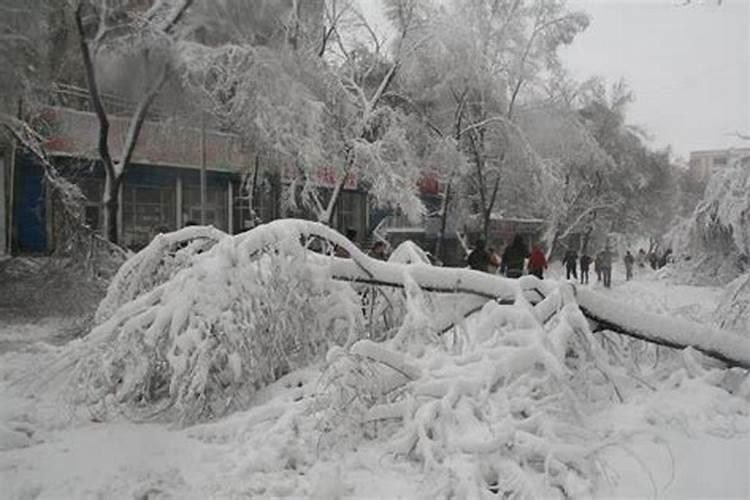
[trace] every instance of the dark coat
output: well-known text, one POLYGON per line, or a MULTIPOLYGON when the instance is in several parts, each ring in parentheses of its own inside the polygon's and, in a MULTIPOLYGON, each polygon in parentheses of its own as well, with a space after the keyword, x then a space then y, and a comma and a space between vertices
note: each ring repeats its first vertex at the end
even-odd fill
POLYGON ((483 248, 475 248, 469 255, 467 259, 467 263, 471 269, 487 272, 490 261, 490 254, 483 248))
POLYGON ((578 258, 577 252, 574 250, 568 250, 565 254, 563 260, 563 264, 568 268, 575 269, 577 264, 578 258))
POLYGON ((590 265, 592 261, 592 258, 588 255, 585 254, 580 257, 580 266, 581 270, 588 271, 590 265))
POLYGON ((508 270, 523 271, 524 265, 524 261, 529 255, 527 249, 523 246, 519 244, 513 244, 505 249, 501 259, 501 272, 507 272, 508 270))

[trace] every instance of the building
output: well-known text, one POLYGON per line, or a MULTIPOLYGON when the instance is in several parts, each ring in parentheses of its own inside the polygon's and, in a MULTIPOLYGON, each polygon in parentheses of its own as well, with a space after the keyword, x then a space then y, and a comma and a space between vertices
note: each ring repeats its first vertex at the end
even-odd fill
POLYGON ((716 170, 724 168, 736 161, 746 161, 750 156, 750 148, 728 148, 730 149, 693 151, 690 153, 689 166, 689 170, 690 174, 695 180, 704 181, 708 179, 716 170))
POLYGON ((0 259, 10 254, 10 223, 9 208, 10 202, 9 198, 10 190, 9 186, 10 174, 10 165, 12 161, 12 153, 11 142, 0 131, 0 259))
MULTIPOLYGON (((250 208, 265 222, 281 216, 282 188, 291 180, 283 174, 287 170, 280 159, 258 153, 234 135, 214 130, 183 126, 167 120, 149 120, 144 124, 131 162, 119 191, 119 242, 132 249, 140 249, 158 232, 171 231, 201 220, 201 166, 204 155, 206 167, 206 223, 232 234, 246 230, 255 224, 250 208)), ((43 169, 32 156, 16 148, 7 140, 0 143, 0 254, 44 254, 54 249, 59 212, 43 177, 43 169)), ((88 111, 63 107, 50 107, 43 116, 48 127, 46 148, 61 173, 80 187, 86 197, 85 215, 87 223, 95 230, 103 227, 103 215, 101 200, 105 178, 103 168, 97 154, 98 122, 95 115, 88 111)), ((342 191, 332 223, 337 230, 355 229, 361 239, 368 234, 367 193, 357 187, 356 180, 350 180, 342 191)), ((128 117, 112 115, 110 119, 110 147, 113 154, 120 151, 127 131, 128 117)), ((315 182, 322 191, 330 189, 337 179, 329 173, 322 173, 315 182)), ((306 217, 310 215, 299 211, 295 216, 306 217)))

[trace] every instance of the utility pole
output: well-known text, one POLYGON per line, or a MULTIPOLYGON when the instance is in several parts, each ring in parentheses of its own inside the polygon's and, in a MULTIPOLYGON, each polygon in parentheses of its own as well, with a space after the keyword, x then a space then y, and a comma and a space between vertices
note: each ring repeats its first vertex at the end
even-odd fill
MULTIPOLYGON (((206 118, 205 111, 201 110, 201 158, 200 181, 200 225, 206 225, 207 184, 206 171, 206 118)), ((197 35, 200 42, 205 42, 205 31, 202 29, 198 31, 197 35)))
POLYGON ((206 134, 205 113, 201 111, 201 158, 200 181, 200 221, 201 225, 206 225, 206 205, 207 201, 206 170, 206 134))

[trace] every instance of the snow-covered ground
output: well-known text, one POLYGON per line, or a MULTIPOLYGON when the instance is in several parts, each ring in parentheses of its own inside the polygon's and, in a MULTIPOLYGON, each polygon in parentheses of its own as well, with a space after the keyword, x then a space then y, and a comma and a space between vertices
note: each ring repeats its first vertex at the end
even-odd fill
MULTIPOLYGON (((0 324, 0 342, 10 342, 0 358, 0 497, 17 499, 88 498, 233 498, 298 496, 320 498, 354 497, 371 498, 428 498, 446 478, 423 476, 417 464, 393 458, 377 439, 351 449, 321 439, 320 419, 304 409, 318 389, 319 367, 291 373, 255 395, 255 406, 217 421, 181 429, 164 424, 138 424, 121 417, 102 423, 95 414, 86 414, 67 405, 61 397, 29 398, 17 393, 16 379, 48 363, 57 349, 41 342, 56 335, 51 322, 36 325, 0 324)), ((725 391, 694 378, 675 387, 636 393, 622 404, 607 404, 585 419, 592 428, 616 430, 631 436, 626 443, 605 447, 599 457, 606 478, 596 489, 598 498, 750 498, 750 425, 747 401, 729 397, 725 391)), ((592 275, 591 288, 651 312, 674 314, 708 322, 721 289, 672 285, 645 272, 627 284, 617 272, 612 290, 603 290, 592 275)))

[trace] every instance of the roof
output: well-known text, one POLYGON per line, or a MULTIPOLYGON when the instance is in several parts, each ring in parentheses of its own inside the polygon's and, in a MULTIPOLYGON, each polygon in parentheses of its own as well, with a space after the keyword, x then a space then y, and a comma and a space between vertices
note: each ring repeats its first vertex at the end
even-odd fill
POLYGON ((741 155, 745 154, 750 155, 750 147, 739 147, 737 148, 732 148, 709 150, 699 150, 691 151, 690 154, 691 157, 696 156, 714 156, 732 154, 737 155, 741 155))

